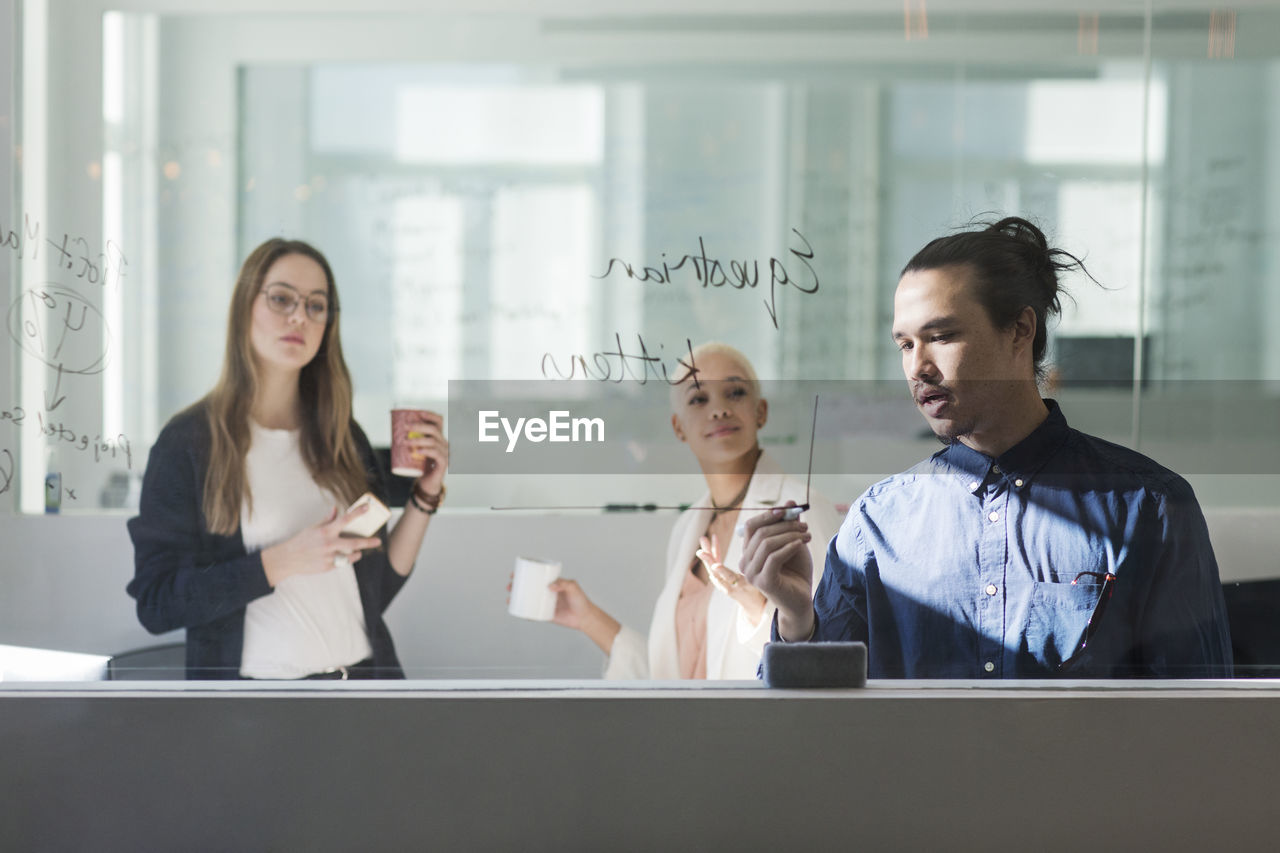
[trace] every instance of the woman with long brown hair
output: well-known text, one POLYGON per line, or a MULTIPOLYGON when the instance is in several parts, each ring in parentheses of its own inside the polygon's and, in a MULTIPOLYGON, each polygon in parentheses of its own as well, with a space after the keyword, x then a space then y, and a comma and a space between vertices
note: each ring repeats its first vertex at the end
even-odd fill
POLYGON ((128 587, 143 625, 154 634, 185 627, 187 678, 400 678, 404 677, 382 614, 413 568, 429 523, 443 496, 448 447, 439 415, 421 411, 410 445, 425 467, 395 528, 372 536, 343 536, 343 528, 358 521, 365 508, 341 512, 368 490, 386 502, 386 481, 365 435, 352 417, 352 384, 342 353, 338 321, 338 297, 332 272, 323 255, 307 243, 274 238, 257 247, 244 262, 232 297, 222 374, 212 392, 168 422, 152 448, 144 479, 139 515, 128 522, 135 549, 135 576, 128 587))

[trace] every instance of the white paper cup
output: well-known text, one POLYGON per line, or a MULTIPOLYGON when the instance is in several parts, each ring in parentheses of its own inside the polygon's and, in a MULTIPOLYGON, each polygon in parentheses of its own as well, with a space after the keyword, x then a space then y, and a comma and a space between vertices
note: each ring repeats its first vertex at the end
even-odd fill
POLYGON ((511 615, 531 620, 550 621, 554 617, 557 595, 547 586, 559 577, 561 570, 560 563, 521 557, 516 557, 508 610, 511 615))

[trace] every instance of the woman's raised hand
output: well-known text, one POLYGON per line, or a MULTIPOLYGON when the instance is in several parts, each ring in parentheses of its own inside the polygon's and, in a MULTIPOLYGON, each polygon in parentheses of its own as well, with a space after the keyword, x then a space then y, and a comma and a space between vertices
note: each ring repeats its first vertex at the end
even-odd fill
POLYGON ((305 529, 289 539, 263 550, 262 559, 265 574, 270 585, 274 587, 290 576, 321 573, 334 569, 340 556, 354 564, 360 557, 363 549, 376 548, 382 544, 379 538, 341 536, 342 530, 353 520, 368 511, 368 504, 362 504, 349 512, 340 514, 335 506, 328 519, 321 524, 305 529))
POLYGON ((700 537, 700 547, 696 553, 714 585, 738 604, 753 625, 758 625, 763 615, 767 599, 763 594, 749 583, 745 576, 723 564, 721 560, 718 537, 713 533, 709 541, 706 536, 700 537))

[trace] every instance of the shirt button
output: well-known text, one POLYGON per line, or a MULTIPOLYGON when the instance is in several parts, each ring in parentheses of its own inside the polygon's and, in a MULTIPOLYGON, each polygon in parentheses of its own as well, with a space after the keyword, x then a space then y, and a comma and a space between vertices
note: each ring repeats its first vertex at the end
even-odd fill
POLYGON ((1022 487, 1024 483, 1025 482, 1021 479, 1016 479, 1015 482, 1015 486, 1018 487, 1022 487))
POLYGON ((994 662, 989 661, 984 664, 984 670, 989 673, 993 672, 995 668, 994 662))
POLYGON ((997 475, 1003 474, 1001 469, 998 465, 994 465, 992 471, 997 475))
POLYGON ((988 516, 991 522, 995 522, 999 520, 999 513, 993 510, 988 516))
POLYGON ((985 591, 989 596, 993 596, 997 594, 998 590, 997 586, 993 584, 988 584, 985 589, 985 591))
POLYGON ((969 488, 971 491, 977 489, 979 485, 980 485, 978 481, 973 481, 969 483, 969 488))

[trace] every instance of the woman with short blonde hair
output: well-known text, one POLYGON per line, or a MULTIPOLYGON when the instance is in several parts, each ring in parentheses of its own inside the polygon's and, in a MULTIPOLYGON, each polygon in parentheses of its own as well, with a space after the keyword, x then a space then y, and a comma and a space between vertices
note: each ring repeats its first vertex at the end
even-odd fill
MULTIPOLYGON (((673 386, 671 426, 677 438, 691 448, 709 489, 678 517, 668 541, 665 582, 656 604, 647 637, 621 624, 591 600, 573 579, 560 579, 550 586, 558 593, 554 622, 584 632, 608 657, 605 678, 698 679, 755 679, 764 643, 768 640, 774 607, 734 568, 741 557, 743 540, 736 528, 740 513, 744 518, 766 508, 806 500, 806 484, 784 474, 778 463, 762 450, 756 436, 768 419, 768 406, 751 363, 740 351, 724 343, 708 342, 693 349, 690 361, 697 373, 673 386)), ((807 545, 818 567, 840 522, 833 506, 822 496, 809 493, 807 545)))

